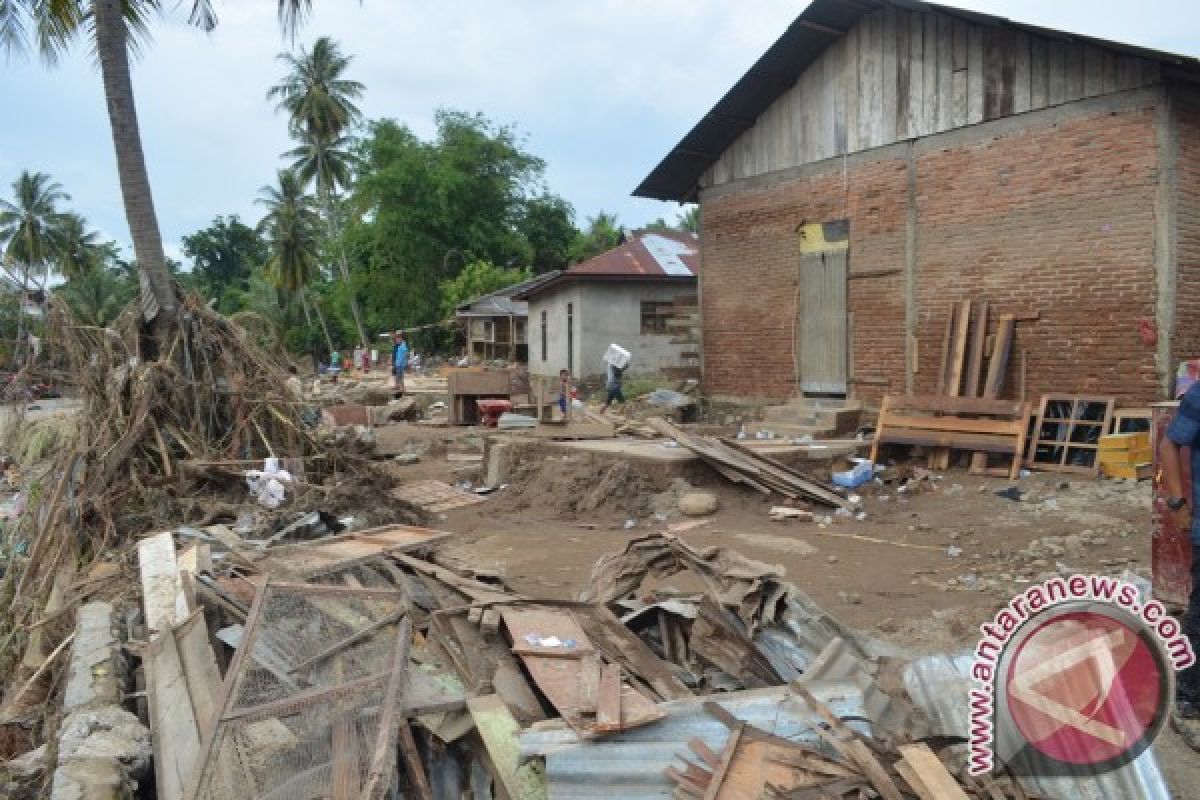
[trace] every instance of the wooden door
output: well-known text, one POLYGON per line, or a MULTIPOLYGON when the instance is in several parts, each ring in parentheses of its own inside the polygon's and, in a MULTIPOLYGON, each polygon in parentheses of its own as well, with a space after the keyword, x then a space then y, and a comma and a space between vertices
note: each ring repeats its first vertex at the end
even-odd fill
POLYGON ((799 280, 799 303, 797 325, 798 380, 801 392, 810 395, 846 395, 848 383, 848 323, 847 300, 848 252, 848 220, 801 226, 801 256, 799 280))

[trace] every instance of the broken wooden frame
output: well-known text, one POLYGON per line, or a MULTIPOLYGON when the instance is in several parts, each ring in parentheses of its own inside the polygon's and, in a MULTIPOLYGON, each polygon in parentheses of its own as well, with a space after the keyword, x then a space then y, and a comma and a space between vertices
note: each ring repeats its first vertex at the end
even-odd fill
POLYGON ((932 447, 1012 455, 1010 478, 1015 480, 1019 475, 1028 427, 1029 404, 1020 402, 961 397, 933 396, 902 396, 886 395, 883 400, 870 457, 871 462, 877 461, 880 446, 886 444, 932 447))
MULTIPOLYGON (((261 797, 320 796, 343 800, 361 797, 381 798, 393 782, 397 715, 415 711, 406 694, 412 626, 407 616, 395 615, 396 625, 376 626, 378 618, 408 608, 404 592, 268 582, 261 583, 215 707, 215 722, 207 732, 183 797, 187 800, 218 800, 241 795, 261 797), (263 645, 274 650, 269 664, 258 657, 263 645), (290 631, 270 630, 290 623, 290 631), (354 635, 372 627, 369 636, 354 635)), ((461 697, 452 706, 462 707, 461 697)))
POLYGON ((1031 467, 1048 471, 1096 475, 1099 470, 1099 438, 1110 430, 1116 398, 1099 396, 1048 394, 1042 396, 1030 438, 1027 464, 1031 467))

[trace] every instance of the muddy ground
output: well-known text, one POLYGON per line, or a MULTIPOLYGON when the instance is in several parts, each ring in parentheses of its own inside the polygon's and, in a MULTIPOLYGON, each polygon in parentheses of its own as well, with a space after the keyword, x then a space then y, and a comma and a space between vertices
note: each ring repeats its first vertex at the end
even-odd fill
MULTIPOLYGON (((1008 480, 970 476, 964 468, 947 470, 914 495, 896 491, 896 485, 869 487, 863 494, 864 518, 776 522, 767 513, 779 501, 730 484, 704 467, 687 473, 691 484, 718 495, 720 507, 702 526, 678 534, 694 546, 721 545, 785 569, 787 577, 845 623, 919 654, 974 647, 979 625, 1028 584, 1061 572, 1150 575, 1150 491, 1149 484, 1037 473, 1019 480, 1020 501, 996 495, 1012 486, 1008 480)), ((661 492, 662 478, 648 479, 644 468, 594 457, 557 455, 519 468, 511 484, 481 504, 440 514, 430 524, 459 534, 451 546, 456 554, 479 566, 500 570, 515 590, 533 596, 573 599, 600 555, 622 549, 631 537, 665 528, 684 519, 675 509, 673 492, 661 492)), ((1200 798, 1200 758, 1168 731, 1157 744, 1160 763, 1177 798, 1200 798)), ((434 447, 415 465, 394 468, 403 478, 471 479, 470 467, 434 447)))

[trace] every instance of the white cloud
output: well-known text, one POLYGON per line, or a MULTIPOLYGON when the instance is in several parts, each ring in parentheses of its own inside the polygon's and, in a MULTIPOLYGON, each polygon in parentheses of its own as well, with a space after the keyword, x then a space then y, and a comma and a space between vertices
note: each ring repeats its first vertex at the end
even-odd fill
MULTIPOLYGON (((478 111, 527 132, 530 149, 548 161, 548 184, 575 204, 581 220, 602 209, 615 212, 630 226, 675 213, 675 207, 631 198, 628 194, 669 149, 769 46, 806 4, 797 0, 653 0, 506 0, 502 3, 320 0, 298 43, 329 34, 354 56, 353 76, 368 85, 362 108, 369 117, 394 117, 428 136, 438 106, 478 111)), ((145 148, 165 241, 175 255, 181 236, 207 224, 215 215, 236 213, 250 223, 259 216, 253 202, 259 187, 271 181, 287 142, 283 121, 265 101, 265 91, 282 73, 274 55, 285 47, 274 18, 275 0, 228 0, 220 5, 220 27, 208 37, 174 21, 156 25, 155 38, 134 73, 145 148)), ((8 65, 0 82, 0 107, 21 110, 0 124, 0 182, 8 183, 20 167, 48 171, 74 195, 74 205, 100 228, 126 235, 100 81, 83 51, 52 72, 35 63, 8 65)), ((1135 14, 1124 0, 963 0, 962 6, 1045 25, 1172 50, 1194 48, 1200 19, 1183 0, 1142 3, 1135 14)))

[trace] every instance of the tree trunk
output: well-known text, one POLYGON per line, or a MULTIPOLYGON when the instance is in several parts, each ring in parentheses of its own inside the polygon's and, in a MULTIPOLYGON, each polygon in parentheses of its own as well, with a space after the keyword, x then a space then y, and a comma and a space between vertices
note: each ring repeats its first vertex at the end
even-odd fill
POLYGON ((122 13, 122 0, 90 0, 94 19, 96 48, 100 65, 125 212, 131 235, 141 290, 141 305, 145 320, 154 324, 155 339, 160 343, 176 321, 178 310, 176 289, 168 268, 154 206, 141 140, 129 69, 126 23, 122 13))
MULTIPOLYGON (((335 349, 324 317, 318 303, 314 299, 312 306, 316 313, 330 353, 335 349)), ((309 312, 309 305, 307 297, 307 288, 301 288, 301 298, 306 317, 307 319, 309 312)))
POLYGON ((361 312, 356 294, 350 283, 350 276, 348 264, 342 242, 338 232, 336 208, 336 197, 330 192, 326 191, 323 198, 329 238, 332 246, 336 242, 337 253, 336 262, 343 281, 347 285, 348 295, 348 302, 363 349, 369 349, 369 344, 362 321, 361 312))

